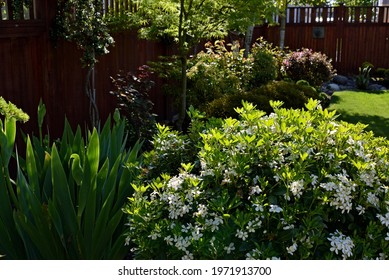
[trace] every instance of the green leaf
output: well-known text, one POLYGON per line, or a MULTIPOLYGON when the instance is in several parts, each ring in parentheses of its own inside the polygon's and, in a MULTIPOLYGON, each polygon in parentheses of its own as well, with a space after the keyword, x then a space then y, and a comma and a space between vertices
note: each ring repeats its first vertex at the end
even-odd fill
POLYGON ((30 137, 27 138, 26 157, 26 165, 27 173, 30 185, 34 194, 38 197, 40 197, 40 191, 39 176, 35 159, 34 152, 31 142, 30 137))
POLYGON ((89 140, 89 144, 87 148, 87 158, 89 165, 90 169, 90 173, 92 176, 97 174, 98 171, 100 151, 99 140, 99 136, 96 129, 94 129, 92 134, 89 140))
POLYGON ((16 119, 14 118, 5 119, 4 127, 5 129, 5 134, 1 132, 0 139, 1 143, 0 144, 2 148, 3 161, 6 167, 7 166, 8 166, 11 156, 12 155, 15 141, 16 133, 16 119))
POLYGON ((55 144, 54 144, 52 149, 51 168, 52 178, 53 192, 52 197, 53 195, 54 206, 61 216, 66 234, 69 235, 68 237, 72 238, 76 236, 78 230, 77 217, 76 219, 75 207, 73 204, 69 190, 66 174, 62 165, 60 157, 55 144))
POLYGON ((71 166, 71 170, 73 178, 78 186, 80 186, 82 182, 84 173, 80 162, 80 156, 77 154, 72 154, 71 156, 72 162, 71 166))

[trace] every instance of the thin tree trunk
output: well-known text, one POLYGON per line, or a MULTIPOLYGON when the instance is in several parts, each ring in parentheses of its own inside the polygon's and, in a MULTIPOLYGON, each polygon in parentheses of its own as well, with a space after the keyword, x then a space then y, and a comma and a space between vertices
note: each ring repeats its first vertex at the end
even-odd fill
POLYGON ((96 100, 95 79, 95 70, 93 65, 91 65, 88 70, 88 71, 85 84, 85 93, 87 96, 89 100, 89 115, 92 127, 97 127, 99 122, 99 114, 97 105, 96 100))
POLYGON ((181 84, 181 91, 180 104, 179 117, 177 125, 177 129, 182 130, 183 128, 183 124, 185 119, 186 113, 186 106, 187 100, 186 96, 187 86, 187 74, 186 76, 187 68, 187 59, 185 55, 184 54, 181 58, 181 64, 182 62, 181 71, 181 77, 182 75, 181 84))
POLYGON ((247 58, 250 50, 251 48, 252 39, 253 37, 254 25, 252 25, 247 28, 245 36, 244 49, 244 57, 247 58))
POLYGON ((186 34, 183 26, 184 22, 184 0, 181 0, 180 3, 179 31, 179 43, 178 41, 179 47, 179 53, 181 61, 181 89, 180 102, 179 115, 177 123, 177 129, 182 130, 184 121, 186 114, 186 102, 187 80, 187 60, 185 48, 186 34))
POLYGON ((279 45, 280 49, 284 49, 285 45, 285 39, 286 21, 286 10, 285 10, 279 15, 280 19, 280 43, 279 45))

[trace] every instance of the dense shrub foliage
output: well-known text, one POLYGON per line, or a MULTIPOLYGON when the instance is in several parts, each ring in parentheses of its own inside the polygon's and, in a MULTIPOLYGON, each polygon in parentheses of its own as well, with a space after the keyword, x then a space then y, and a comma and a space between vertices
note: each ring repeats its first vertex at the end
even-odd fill
MULTIPOLYGON (((196 113, 192 125, 193 147, 199 150, 195 159, 181 162, 180 173, 166 173, 145 182, 133 185, 135 192, 125 209, 128 216, 128 227, 127 243, 133 244, 135 257, 139 259, 370 259, 386 259, 389 255, 389 196, 388 192, 389 174, 389 142, 383 138, 375 138, 372 133, 364 132, 364 126, 335 121, 335 112, 324 111, 316 101, 310 100, 306 110, 290 110, 280 108, 281 102, 273 102, 274 113, 268 116, 247 103, 238 111, 240 119, 219 119, 203 122, 196 113)), ((162 155, 165 151, 155 151, 162 155)))
POLYGON ((243 57, 243 51, 239 51, 239 46, 232 46, 230 52, 226 47, 223 41, 216 41, 215 44, 208 43, 205 45, 206 51, 201 52, 190 60, 188 64, 192 66, 188 69, 188 103, 198 108, 201 108, 213 100, 226 95, 242 92, 245 88, 248 82, 247 78, 251 68, 250 62, 243 57))
MULTIPOLYGON (((140 139, 149 141, 156 132, 156 125, 155 114, 152 113, 153 106, 154 104, 150 101, 148 93, 155 83, 151 80, 151 73, 148 66, 145 65, 138 68, 138 74, 128 73, 126 74, 120 73, 114 78, 111 77, 116 90, 109 92, 117 98, 117 107, 120 111, 121 115, 126 119, 126 129, 128 133, 128 141, 129 147, 133 145, 140 139)), ((144 148, 148 148, 149 143, 145 142, 144 148)))
POLYGON ((334 73, 330 58, 329 60, 326 55, 318 52, 314 52, 309 49, 303 49, 299 51, 291 52, 286 56, 283 62, 283 71, 287 77, 295 81, 301 80, 305 80, 309 82, 311 86, 319 87, 325 82, 330 80, 334 73))
POLYGON ((255 88, 248 92, 239 93, 222 97, 214 100, 208 104, 204 111, 206 112, 207 116, 220 117, 237 117, 238 115, 234 108, 240 107, 242 103, 242 100, 247 101, 257 106, 257 108, 269 114, 269 113, 273 112, 273 108, 269 105, 271 100, 275 100, 284 101, 284 108, 304 108, 304 104, 308 101, 309 98, 320 99, 321 95, 312 87, 302 84, 295 84, 294 82, 280 81, 272 81, 258 88, 255 88))
POLYGON ((249 78, 249 88, 255 88, 264 85, 276 79, 278 74, 279 70, 276 58, 275 51, 273 51, 266 46, 258 44, 252 48, 251 53, 251 57, 252 65, 251 72, 249 78))
MULTIPOLYGON (((86 131, 87 136, 83 137, 80 128, 74 133, 66 122, 62 138, 52 145, 47 137, 39 138, 27 136, 25 149, 27 154, 23 158, 14 146, 16 133, 16 120, 27 120, 26 115, 11 104, 7 105, 0 100, 0 113, 6 117, 0 123, 0 255, 7 259, 124 259, 128 253, 129 248, 124 246, 125 218, 122 208, 133 191, 130 185, 139 173, 138 166, 140 143, 136 143, 131 150, 125 147, 126 137, 124 121, 115 114, 115 124, 108 120, 101 130, 86 131)), ((44 118, 41 105, 39 119, 44 118)))

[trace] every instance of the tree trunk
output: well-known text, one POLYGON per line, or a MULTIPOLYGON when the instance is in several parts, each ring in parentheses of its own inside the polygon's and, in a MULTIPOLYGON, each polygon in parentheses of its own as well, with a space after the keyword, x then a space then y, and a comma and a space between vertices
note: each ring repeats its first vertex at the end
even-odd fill
POLYGON ((185 55, 181 57, 181 64, 182 62, 181 69, 181 90, 180 103, 179 116, 177 124, 177 129, 182 130, 183 128, 183 124, 185 119, 186 113, 186 107, 187 99, 186 101, 187 81, 187 74, 186 76, 187 68, 187 59, 185 55))
POLYGON ((185 13, 184 0, 180 0, 180 11, 178 37, 179 38, 178 42, 179 46, 179 53, 181 61, 181 91, 180 100, 179 115, 177 123, 177 129, 182 131, 184 121, 186 114, 186 102, 187 80, 187 55, 185 50, 186 34, 183 24, 184 24, 184 15, 185 13))
POLYGON ((279 16, 280 18, 280 42, 279 46, 281 50, 284 49, 285 43, 285 39, 286 21, 286 8, 285 10, 281 12, 279 16))
POLYGON ((87 96, 89 100, 89 115, 91 124, 93 127, 97 127, 99 123, 99 114, 97 105, 96 100, 95 78, 95 70, 94 65, 91 65, 88 70, 88 71, 85 83, 85 93, 87 96))
POLYGON ((244 57, 247 58, 250 50, 253 36, 254 26, 255 25, 252 25, 247 28, 245 36, 244 49, 244 57))

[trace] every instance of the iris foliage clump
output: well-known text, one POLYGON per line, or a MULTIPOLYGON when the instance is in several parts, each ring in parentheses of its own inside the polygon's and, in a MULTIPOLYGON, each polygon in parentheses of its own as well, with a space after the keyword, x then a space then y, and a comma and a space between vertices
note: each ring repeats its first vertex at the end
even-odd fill
MULTIPOLYGON (((130 198, 125 210, 128 216, 128 232, 126 241, 133 246, 134 256, 139 259, 352 259, 386 259, 389 255, 389 207, 388 203, 389 163, 389 142, 383 138, 376 138, 371 132, 364 132, 364 125, 355 125, 336 121, 336 113, 323 110, 318 101, 310 100, 304 109, 283 109, 280 102, 271 102, 275 112, 267 116, 249 103, 243 103, 243 108, 238 109, 239 119, 217 119, 204 121, 200 112, 191 111, 192 121, 189 137, 159 127, 161 135, 169 134, 178 141, 182 136, 187 141, 192 141, 191 146, 197 153, 193 158, 182 162, 178 173, 168 170, 163 174, 133 185, 136 193, 130 198)), ((161 150, 159 155, 163 157, 165 152, 161 150)))

